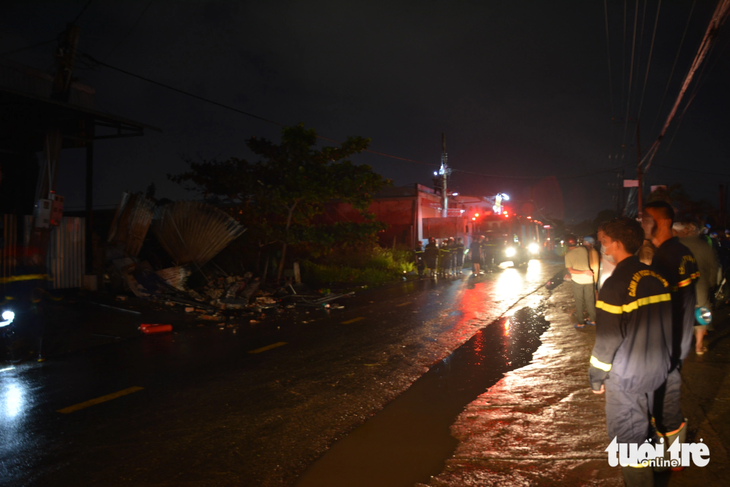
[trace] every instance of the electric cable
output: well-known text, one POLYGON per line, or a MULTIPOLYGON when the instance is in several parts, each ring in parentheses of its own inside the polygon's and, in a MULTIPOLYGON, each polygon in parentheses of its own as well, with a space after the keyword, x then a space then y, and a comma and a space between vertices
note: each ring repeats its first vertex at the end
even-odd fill
POLYGON ((650 48, 649 57, 647 65, 644 83, 641 94, 638 112, 637 116, 637 120, 639 120, 641 115, 646 87, 648 83, 648 79, 652 58, 654 45, 658 23, 661 6, 661 0, 659 0, 657 10, 650 48))
POLYGON ((614 108, 613 93, 613 88, 611 66, 610 44, 609 27, 608 19, 607 0, 604 0, 604 10, 605 24, 607 48, 607 54, 609 83, 610 105, 610 113, 613 113, 614 108))
POLYGON ((656 164, 656 166, 661 168, 694 173, 711 175, 724 176, 730 176, 730 173, 723 173, 708 171, 703 171, 697 170, 693 168, 683 168, 671 166, 656 164))
POLYGON ((452 168, 452 171, 481 177, 485 177, 497 179, 522 180, 540 180, 553 177, 558 180, 578 179, 579 178, 588 177, 608 172, 612 172, 629 166, 633 166, 635 164, 631 163, 620 166, 578 175, 566 176, 500 176, 492 174, 487 174, 452 168))
POLYGON ((636 0, 633 35, 631 57, 631 61, 628 85, 628 94, 626 104, 626 111, 624 133, 622 143, 625 145, 628 127, 630 104, 631 106, 631 95, 633 80, 634 59, 636 51, 636 38, 638 19, 638 4, 639 0, 636 0))
POLYGON ((657 113, 657 115, 651 128, 652 133, 654 129, 658 120, 661 115, 661 110, 663 106, 665 99, 669 89, 670 85, 681 51, 692 17, 696 1, 694 0, 688 16, 684 31, 675 58, 660 104, 657 113))
POLYGON ((29 46, 8 51, 0 53, 0 57, 3 57, 28 50, 55 42, 56 42, 56 39, 53 39, 29 46))
POLYGON ((86 4, 84 6, 81 11, 71 23, 72 25, 76 23, 81 17, 85 12, 93 0, 88 0, 86 4))
MULTIPOLYGON (((269 123, 276 125, 283 128, 285 124, 248 112, 230 106, 180 89, 125 70, 96 59, 92 56, 84 52, 76 51, 83 56, 84 56, 94 63, 136 78, 199 100, 208 103, 269 123)), ((439 164, 425 162, 393 155, 368 149, 362 151, 394 159, 437 167, 439 164)), ((318 140, 319 139, 339 144, 342 142, 321 135, 317 135, 318 140)))
POLYGON ((646 173, 650 167, 658 147, 666 133, 669 125, 673 119, 698 69, 706 57, 717 35, 718 30, 724 23, 730 13, 730 0, 720 0, 713 14, 696 55, 684 80, 681 88, 673 107, 668 116, 658 137, 652 145, 653 150, 649 151, 639 164, 640 166, 645 163, 644 173, 646 173))
POLYGON ((107 54, 104 58, 104 62, 111 57, 111 56, 116 50, 129 36, 136 28, 139 23, 153 2, 155 0, 149 0, 149 1, 143 10, 127 33, 123 37, 107 54))

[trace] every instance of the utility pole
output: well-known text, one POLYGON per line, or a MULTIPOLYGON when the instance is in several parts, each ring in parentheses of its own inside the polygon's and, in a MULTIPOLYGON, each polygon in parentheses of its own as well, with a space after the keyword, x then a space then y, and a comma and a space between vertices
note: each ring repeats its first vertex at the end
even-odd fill
POLYGON ((448 197, 447 180, 452 170, 448 166, 448 157, 446 152, 445 135, 446 134, 442 133, 442 148, 441 165, 439 170, 439 174, 442 178, 442 207, 443 211, 442 216, 444 217, 448 217, 448 197))
POLYGON ((639 119, 637 119, 637 127, 636 131, 637 141, 637 152, 638 156, 637 171, 638 188, 637 189, 637 216, 640 221, 642 219, 643 211, 643 176, 641 166, 641 153, 640 140, 639 119))

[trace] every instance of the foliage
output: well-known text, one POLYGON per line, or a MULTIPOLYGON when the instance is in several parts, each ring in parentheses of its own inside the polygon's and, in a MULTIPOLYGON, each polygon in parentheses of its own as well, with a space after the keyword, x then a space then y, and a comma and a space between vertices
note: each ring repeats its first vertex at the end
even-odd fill
POLYGON ((326 247, 356 245, 370 242, 381 227, 367 211, 372 199, 371 195, 391 183, 365 165, 354 165, 347 158, 366 149, 371 140, 360 137, 350 137, 338 147, 313 148, 317 141, 317 131, 300 126, 284 127, 280 144, 253 137, 246 142, 249 149, 261 159, 256 164, 235 157, 224 161, 215 160, 198 162, 187 160, 191 170, 177 175, 168 175, 169 179, 182 185, 190 190, 202 193, 207 199, 216 198, 230 204, 229 213, 244 224, 263 246, 275 243, 282 246, 279 276, 282 272, 288 245, 308 246, 316 253, 323 253, 326 247), (334 225, 329 232, 315 225, 315 218, 323 212, 325 205, 333 201, 345 202, 360 211, 366 222, 334 225))
POLYGON ((659 188, 652 192, 647 198, 647 202, 660 201, 665 201, 674 207, 676 215, 676 219, 679 220, 686 218, 693 219, 700 219, 704 220, 706 215, 715 211, 709 203, 703 200, 695 201, 686 193, 681 184, 674 184, 664 188, 659 188))
POLYGON ((326 284, 332 282, 374 286, 381 285, 399 280, 406 274, 413 272, 415 268, 410 249, 384 249, 378 246, 373 246, 369 250, 354 252, 350 251, 332 253, 325 258, 319 259, 319 262, 305 261, 302 268, 305 279, 320 284, 326 284))

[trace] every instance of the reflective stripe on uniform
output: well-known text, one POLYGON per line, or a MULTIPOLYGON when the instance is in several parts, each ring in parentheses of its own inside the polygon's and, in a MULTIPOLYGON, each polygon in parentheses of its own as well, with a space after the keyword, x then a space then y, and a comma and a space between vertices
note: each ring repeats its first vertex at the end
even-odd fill
POLYGON ((641 306, 671 301, 671 296, 668 292, 663 294, 645 297, 636 300, 630 303, 621 306, 608 304, 603 301, 599 300, 596 301, 596 308, 601 309, 612 314, 617 314, 628 313, 636 310, 641 306))
POLYGON ((608 364, 600 361, 595 356, 591 356, 590 363, 593 366, 597 368, 606 372, 610 371, 612 367, 612 364, 608 364))
POLYGON ((0 278, 0 284, 5 284, 13 282, 21 281, 34 280, 44 280, 48 279, 48 274, 27 274, 29 275, 12 276, 5 278, 0 278))
POLYGON ((692 283, 692 277, 690 277, 686 279, 679 282, 677 287, 680 288, 688 286, 692 283))

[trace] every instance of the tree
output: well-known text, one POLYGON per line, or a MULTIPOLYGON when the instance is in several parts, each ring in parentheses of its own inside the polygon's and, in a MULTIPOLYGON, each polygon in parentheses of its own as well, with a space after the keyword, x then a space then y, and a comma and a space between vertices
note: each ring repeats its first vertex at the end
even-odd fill
POLYGON ((238 208, 239 219, 245 219, 248 226, 256 226, 267 241, 282 244, 277 278, 281 278, 289 245, 305 242, 315 217, 323 212, 325 205, 334 200, 349 203, 365 217, 366 225, 374 231, 377 227, 367 209, 372 200, 371 194, 392 183, 373 171, 369 165, 353 165, 347 158, 366 149, 371 140, 360 137, 350 137, 338 147, 315 148, 317 137, 316 131, 299 125, 282 129, 281 143, 277 144, 269 140, 253 137, 246 142, 250 150, 261 158, 256 163, 234 158, 223 161, 189 162, 190 171, 177 175, 168 175, 169 179, 180 184, 193 183, 186 188, 204 193, 206 198, 217 197, 232 203, 238 208))

